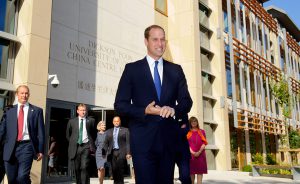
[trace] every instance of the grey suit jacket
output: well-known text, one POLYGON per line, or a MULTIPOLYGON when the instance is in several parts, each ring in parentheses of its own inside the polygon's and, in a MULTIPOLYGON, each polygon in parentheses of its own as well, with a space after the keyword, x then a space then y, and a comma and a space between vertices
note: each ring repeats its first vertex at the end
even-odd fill
MULTIPOLYGON (((69 160, 70 159, 74 159, 76 155, 77 147, 77 143, 79 135, 79 120, 77 116, 76 118, 70 119, 67 126, 66 133, 66 137, 69 142, 68 153, 69 160)), ((91 152, 95 152, 96 147, 95 146, 94 141, 96 137, 96 133, 97 133, 95 125, 95 120, 92 118, 87 117, 86 120, 86 128, 88 136, 90 146, 90 150, 91 152)))

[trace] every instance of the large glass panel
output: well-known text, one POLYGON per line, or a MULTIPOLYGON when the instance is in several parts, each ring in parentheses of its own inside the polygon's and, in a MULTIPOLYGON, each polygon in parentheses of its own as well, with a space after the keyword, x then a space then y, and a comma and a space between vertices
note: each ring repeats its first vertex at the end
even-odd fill
POLYGON ((16 11, 15 1, 13 0, 0 0, 0 31, 2 31, 7 32, 12 34, 14 33, 15 17, 15 9, 16 11))
POLYGON ((236 62, 239 64, 235 65, 235 78, 236 94, 236 100, 240 102, 241 102, 241 93, 240 82, 240 78, 241 78, 238 66, 241 61, 240 60, 236 60, 236 62))
POLYGON ((59 177, 63 176, 67 177, 68 175, 68 143, 66 137, 66 129, 68 121, 71 117, 71 109, 59 108, 51 107, 50 114, 50 121, 49 140, 48 159, 47 176, 50 177, 59 177))
POLYGON ((228 16, 227 12, 223 11, 223 22, 224 20, 223 24, 224 28, 223 26, 223 31, 227 33, 229 31, 228 20, 228 16))
POLYGON ((8 64, 9 45, 9 41, 7 40, 1 39, 0 37, 0 78, 5 79, 7 78, 8 64))
POLYGON ((232 85, 231 76, 231 72, 230 65, 229 67, 226 63, 226 78, 227 84, 226 82, 227 86, 227 96, 228 98, 232 98, 232 85))

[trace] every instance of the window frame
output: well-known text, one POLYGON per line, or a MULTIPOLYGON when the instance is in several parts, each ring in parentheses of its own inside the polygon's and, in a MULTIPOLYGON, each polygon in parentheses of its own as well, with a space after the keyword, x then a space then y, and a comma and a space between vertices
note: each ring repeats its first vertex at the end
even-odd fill
POLYGON ((168 16, 168 7, 167 7, 168 5, 167 0, 155 0, 154 3, 155 10, 162 14, 166 16, 168 16))

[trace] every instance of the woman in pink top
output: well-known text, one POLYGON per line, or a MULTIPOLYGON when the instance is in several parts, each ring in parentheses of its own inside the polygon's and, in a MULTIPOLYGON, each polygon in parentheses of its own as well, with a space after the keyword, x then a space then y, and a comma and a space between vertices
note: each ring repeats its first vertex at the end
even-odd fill
POLYGON ((188 132, 187 137, 189 143, 191 156, 190 163, 190 172, 191 176, 192 184, 194 184, 195 176, 196 174, 197 176, 197 184, 201 184, 202 182, 203 174, 207 174, 207 165, 206 160, 205 147, 207 144, 206 136, 205 131, 199 128, 199 126, 198 119, 195 117, 191 117, 189 120, 190 127, 190 131, 188 132))

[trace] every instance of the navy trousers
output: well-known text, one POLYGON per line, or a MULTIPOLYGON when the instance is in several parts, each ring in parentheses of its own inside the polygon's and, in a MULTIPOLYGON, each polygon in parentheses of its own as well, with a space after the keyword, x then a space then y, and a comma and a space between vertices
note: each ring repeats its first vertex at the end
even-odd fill
POLYGON ((11 158, 10 161, 5 161, 4 163, 8 181, 8 183, 13 184, 29 184, 31 183, 30 176, 30 172, 32 165, 34 154, 33 148, 30 142, 31 141, 25 141, 20 143, 16 143, 16 145, 14 153, 11 158))

